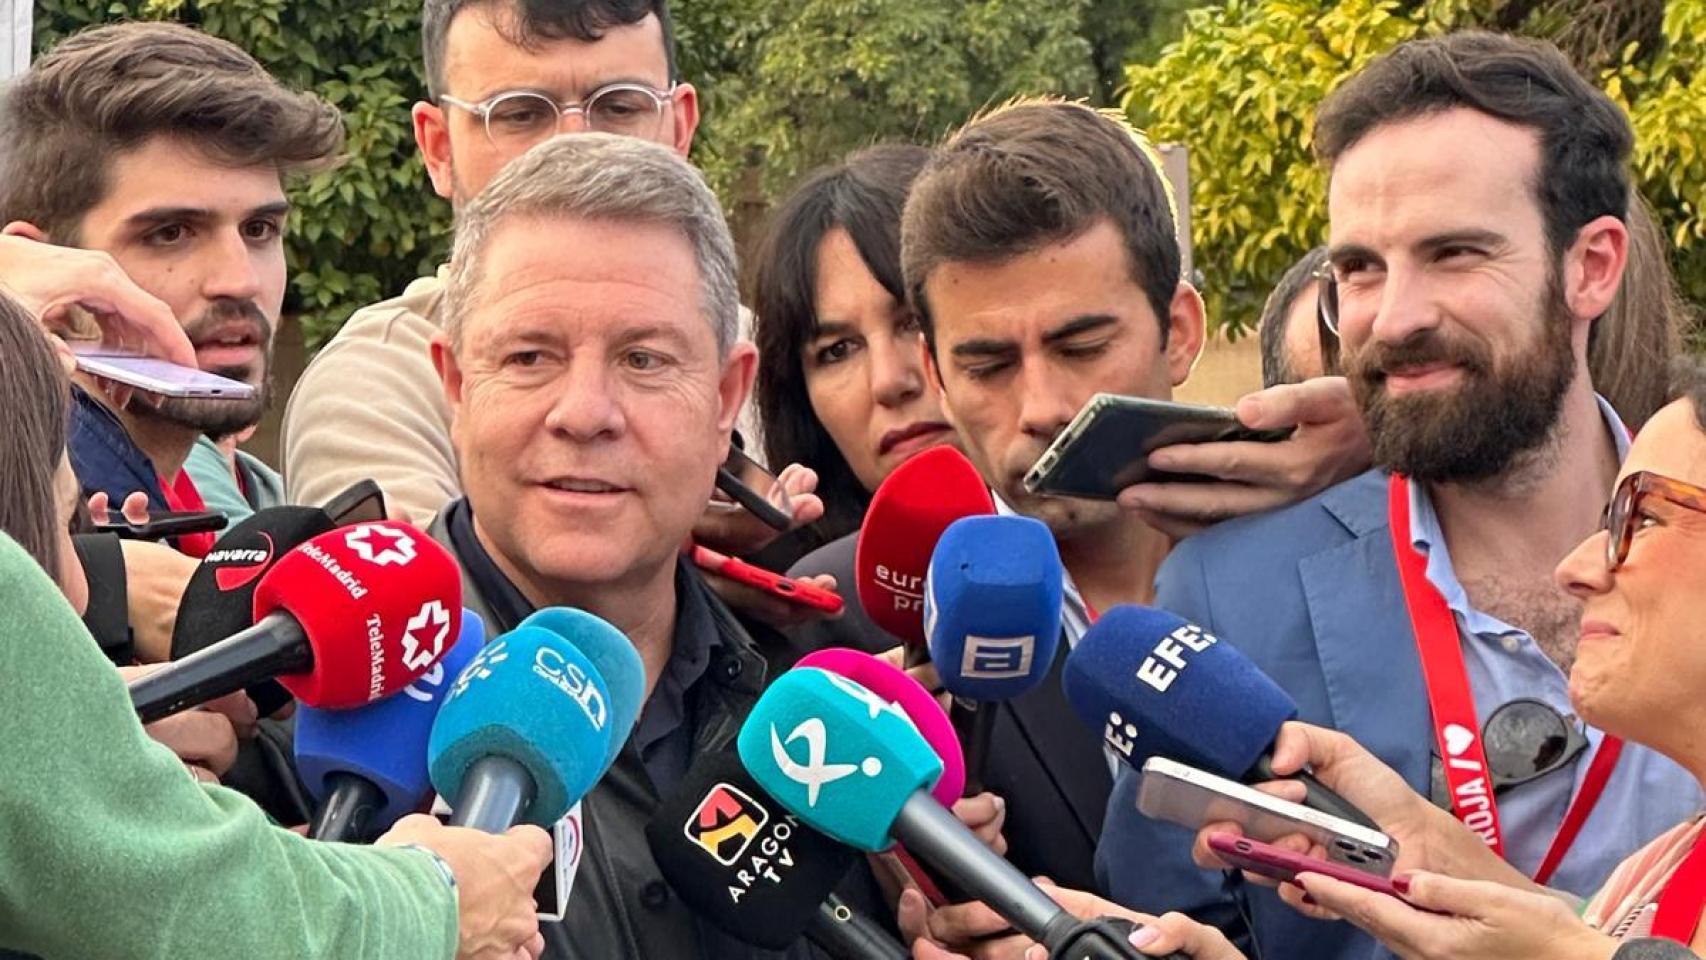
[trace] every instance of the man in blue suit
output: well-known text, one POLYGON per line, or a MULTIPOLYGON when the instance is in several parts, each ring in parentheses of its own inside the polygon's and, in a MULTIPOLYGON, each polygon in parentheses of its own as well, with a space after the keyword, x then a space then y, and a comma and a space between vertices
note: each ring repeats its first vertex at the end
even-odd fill
MULTIPOLYGON (((1157 602, 1236 645, 1295 697, 1303 719, 1348 732, 1404 775, 1415 789, 1437 796, 1520 870, 1577 895, 1590 894, 1622 857, 1703 803, 1699 789, 1683 770, 1642 747, 1622 747, 1569 717, 1568 675, 1578 637, 1579 606, 1551 583, 1556 563, 1596 527, 1628 436, 1612 409, 1593 391, 1586 359, 1589 334, 1616 294, 1627 254, 1628 161, 1633 135, 1626 117, 1548 44, 1467 32, 1402 45, 1342 85, 1317 114, 1316 150, 1330 170, 1331 269, 1322 301, 1341 338, 1348 377, 1371 437, 1377 469, 1287 509, 1221 525, 1177 546, 1157 575, 1157 602), (1550 707, 1573 733, 1557 757, 1504 720, 1550 707), (1541 775, 1519 778, 1502 764, 1527 750, 1541 775)), ((1191 833, 1135 813, 1136 777, 1127 774, 1116 786, 1098 855, 1098 871, 1115 900, 1154 913, 1177 909, 1213 916, 1229 899, 1242 901, 1265 959, 1385 956, 1376 942, 1347 926, 1306 921, 1270 894, 1190 864, 1191 833)))

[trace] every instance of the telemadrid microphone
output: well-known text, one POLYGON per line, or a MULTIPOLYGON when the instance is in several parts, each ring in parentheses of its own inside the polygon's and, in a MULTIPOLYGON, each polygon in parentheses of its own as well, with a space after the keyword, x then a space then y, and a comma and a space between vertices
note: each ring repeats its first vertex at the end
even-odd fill
POLYGON ((804 935, 841 960, 905 960, 906 951, 880 928, 833 898, 834 888, 859 856, 856 851, 810 828, 768 796, 731 752, 701 756, 673 795, 662 804, 646 828, 648 844, 664 878, 688 906, 726 934, 769 951, 784 949, 804 935))
POLYGON ((965 749, 967 796, 981 792, 998 705, 1031 691, 1049 675, 1058 648, 1064 592, 1064 570, 1053 535, 1041 521, 1020 516, 970 516, 954 521, 943 534, 932 556, 926 581, 924 626, 930 656, 944 688, 954 697, 949 715, 965 749))
POLYGON ((811 668, 797 668, 779 677, 761 696, 736 739, 741 760, 758 783, 782 805, 821 832, 863 850, 877 852, 899 840, 1060 959, 1080 960, 1139 956, 1108 921, 1079 921, 1058 905, 1011 864, 994 854, 928 792, 943 770, 941 760, 900 709, 842 677, 811 668))
POLYGON ((386 699, 353 710, 335 711, 300 705, 295 716, 294 751, 298 773, 319 807, 309 826, 308 837, 328 841, 360 841, 370 839, 406 814, 420 809, 433 793, 427 766, 428 741, 435 717, 450 685, 486 643, 484 623, 473 611, 464 609, 458 641, 420 679, 386 699))
POLYGON ((540 627, 519 627, 486 645, 455 680, 434 722, 427 749, 431 784, 453 807, 452 824, 500 834, 519 822, 550 828, 600 779, 608 767, 613 736, 626 740, 630 731, 616 729, 609 689, 586 655, 555 632, 540 627))
POLYGON ((611 728, 622 733, 612 737, 606 767, 613 763, 624 745, 646 699, 646 679, 645 668, 629 638, 609 622, 577 608, 549 607, 537 610, 518 626, 540 628, 550 631, 577 648, 589 661, 610 692, 611 728))
MULTIPOLYGON (((1299 714, 1293 699, 1237 649, 1174 614, 1148 606, 1122 605, 1108 609, 1084 635, 1068 656, 1062 680, 1066 698, 1086 724, 1102 733, 1107 745, 1136 770, 1153 755, 1173 759, 1228 778, 1257 783, 1280 778, 1271 771, 1271 750, 1282 724, 1299 714)), ((1306 806, 1378 830, 1372 819, 1306 772, 1291 777, 1306 785, 1306 806)))
POLYGON ((283 555, 255 584, 251 626, 134 682, 128 687, 139 717, 145 724, 243 688, 262 679, 275 678, 303 704, 345 710, 388 697, 420 677, 440 657, 460 631, 461 581, 457 564, 445 548, 407 525, 387 521, 359 524, 322 533, 283 555))
POLYGON ((878 487, 867 510, 855 546, 855 583, 861 605, 872 621, 907 645, 910 654, 922 660, 924 642, 923 617, 923 587, 931 556, 938 539, 952 522, 964 516, 995 513, 994 501, 986 483, 963 454, 949 446, 938 446, 918 454, 898 466, 878 487))
MULTIPOLYGON (((318 507, 279 506, 261 509, 225 532, 196 568, 184 590, 171 639, 170 659, 176 661, 254 625, 253 600, 258 581, 290 550, 336 527, 334 519, 318 507)), ((247 691, 262 716, 271 715, 290 700, 290 694, 275 680, 265 679, 249 685, 247 691)))

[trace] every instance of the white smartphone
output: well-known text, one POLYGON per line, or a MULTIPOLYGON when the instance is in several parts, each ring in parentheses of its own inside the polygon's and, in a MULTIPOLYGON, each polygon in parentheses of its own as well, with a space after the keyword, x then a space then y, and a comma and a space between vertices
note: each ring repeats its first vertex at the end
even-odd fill
POLYGON ((94 352, 76 354, 76 367, 87 373, 163 396, 177 398, 244 400, 254 397, 255 388, 249 384, 155 358, 94 352))
POLYGON ((1327 849, 1327 859, 1378 876, 1389 876, 1398 851, 1398 842, 1383 833, 1264 793, 1251 787, 1168 759, 1153 756, 1143 764, 1137 804, 1141 814, 1196 830, 1215 822, 1237 822, 1249 838, 1268 844, 1288 835, 1303 834, 1327 849))

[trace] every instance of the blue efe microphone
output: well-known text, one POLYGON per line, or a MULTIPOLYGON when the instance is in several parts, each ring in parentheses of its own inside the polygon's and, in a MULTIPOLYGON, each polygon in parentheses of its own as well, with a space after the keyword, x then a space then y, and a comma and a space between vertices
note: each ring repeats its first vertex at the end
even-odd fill
POLYGON ((629 731, 616 729, 609 689, 587 656, 557 633, 540 627, 520 627, 487 644, 459 675, 440 710, 429 739, 428 764, 433 787, 453 806, 452 824, 501 833, 520 821, 547 828, 560 819, 607 770, 611 737, 627 738, 629 731))
POLYGON ((926 578, 924 624, 929 653, 943 685, 955 698, 949 712, 966 753, 966 796, 983 792, 982 772, 986 764, 998 704, 1030 692, 1048 676, 1058 649, 1064 591, 1064 571, 1053 536, 1044 523, 1028 517, 989 515, 963 517, 947 527, 932 555, 926 578))
POLYGON ((327 710, 299 704, 295 720, 294 751, 298 773, 319 807, 309 829, 309 837, 329 841, 366 840, 422 805, 432 791, 427 764, 428 739, 436 716, 451 683, 485 644, 485 625, 473 611, 464 609, 458 639, 437 663, 411 685, 383 700, 352 710, 327 710))
MULTIPOLYGON (((645 668, 631 641, 619 630, 605 620, 579 609, 566 607, 549 607, 538 610, 520 623, 521 627, 539 627, 550 631, 572 644, 587 658, 605 683, 610 695, 613 730, 630 731, 645 700, 645 668)), ((628 734, 624 733, 619 737, 612 737, 606 766, 612 763, 626 742, 628 734)))
POLYGON ((851 680, 811 668, 798 668, 780 676, 759 698, 736 740, 741 761, 759 786, 806 824, 831 837, 868 852, 882 851, 899 839, 915 857, 926 862, 1059 957, 1108 958, 1136 956, 1110 921, 1078 922, 1012 865, 995 854, 931 795, 929 789, 943 769, 941 759, 901 711, 851 680))
MULTIPOLYGON (((1165 610, 1125 604, 1107 610, 1068 655, 1062 681, 1066 698, 1087 725, 1101 732, 1107 745, 1137 770, 1154 755, 1176 760, 1237 781, 1258 782, 1276 779, 1271 768, 1271 750, 1282 724, 1298 715, 1293 699, 1243 654, 1197 626, 1165 610)), ((1306 785, 1308 807, 1378 830, 1369 817, 1305 772, 1294 777, 1306 785)))

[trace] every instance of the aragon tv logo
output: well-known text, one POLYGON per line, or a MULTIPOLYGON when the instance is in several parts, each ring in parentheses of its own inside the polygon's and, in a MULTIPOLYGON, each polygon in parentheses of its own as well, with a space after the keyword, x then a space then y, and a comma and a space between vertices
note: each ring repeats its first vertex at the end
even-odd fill
POLYGON ((742 856, 769 820, 769 813, 744 792, 727 783, 718 783, 710 791, 684 825, 685 836, 725 866, 733 866, 742 856))

